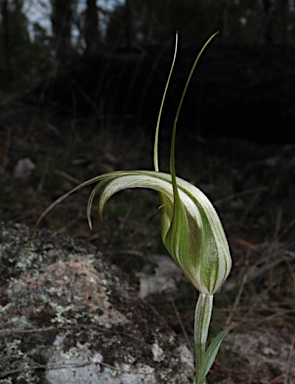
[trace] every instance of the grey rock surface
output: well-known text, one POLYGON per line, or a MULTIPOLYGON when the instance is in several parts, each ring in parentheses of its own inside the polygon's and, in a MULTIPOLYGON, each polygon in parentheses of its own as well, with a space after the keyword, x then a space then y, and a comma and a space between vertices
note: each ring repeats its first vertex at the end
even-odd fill
POLYGON ((0 384, 18 383, 23 384, 49 384, 152 383, 191 383, 193 376, 193 359, 186 345, 182 344, 150 305, 139 297, 136 289, 128 284, 122 272, 112 264, 91 244, 46 230, 37 231, 30 247, 28 244, 29 228, 22 225, 7 226, 0 223, 0 384))

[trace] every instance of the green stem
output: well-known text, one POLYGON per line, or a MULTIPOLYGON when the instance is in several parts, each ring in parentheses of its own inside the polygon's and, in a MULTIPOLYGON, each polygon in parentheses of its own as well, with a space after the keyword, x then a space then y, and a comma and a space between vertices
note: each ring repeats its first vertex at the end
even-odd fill
POLYGON ((163 108, 166 97, 167 92, 170 81, 174 67, 176 59, 178 43, 178 32, 176 32, 175 46, 173 59, 164 91, 161 103, 157 121, 156 128, 154 144, 154 167, 155 171, 159 172, 159 168, 158 151, 159 153, 158 147, 159 131, 160 127, 160 123, 162 115, 163 108))
POLYGON ((196 306, 195 314, 194 331, 195 350, 196 356, 196 372, 194 382, 194 384, 205 384, 205 372, 204 374, 205 366, 205 356, 206 346, 208 335, 209 326, 210 324, 213 306, 213 295, 205 294, 200 292, 196 306))

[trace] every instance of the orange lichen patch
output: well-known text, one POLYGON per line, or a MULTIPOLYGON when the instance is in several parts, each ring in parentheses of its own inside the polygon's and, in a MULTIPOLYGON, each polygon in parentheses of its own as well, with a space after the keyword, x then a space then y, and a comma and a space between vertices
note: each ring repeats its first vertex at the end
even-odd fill
POLYGON ((49 265, 43 274, 38 274, 31 272, 21 278, 14 284, 10 288, 10 294, 19 302, 18 308, 22 308, 23 314, 34 318, 41 313, 47 313, 53 321, 57 314, 61 315, 66 318, 71 318, 78 313, 84 313, 86 312, 101 322, 108 324, 126 322, 127 320, 123 315, 113 308, 108 300, 106 281, 104 274, 96 270, 87 259, 78 257, 73 260, 65 262, 57 262, 49 265))

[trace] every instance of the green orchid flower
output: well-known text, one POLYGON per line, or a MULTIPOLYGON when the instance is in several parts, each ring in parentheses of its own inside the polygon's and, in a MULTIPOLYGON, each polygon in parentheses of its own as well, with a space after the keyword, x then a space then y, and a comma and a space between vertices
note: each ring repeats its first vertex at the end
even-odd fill
POLYGON ((90 227, 92 227, 90 215, 94 197, 99 192, 98 210, 101 216, 108 200, 116 193, 128 188, 148 188, 159 192, 162 204, 162 238, 167 250, 189 280, 201 293, 212 294, 220 287, 228 275, 231 265, 231 261, 227 241, 219 218, 213 206, 205 195, 197 188, 181 178, 176 177, 177 193, 173 190, 173 180, 170 174, 154 171, 118 171, 99 176, 93 180, 86 182, 84 186, 99 180, 99 184, 94 188, 90 196, 87 209, 90 227))
POLYGON ((98 210, 101 220, 106 203, 115 194, 128 188, 147 188, 157 191, 160 195, 162 218, 162 240, 168 252, 187 278, 200 293, 196 308, 195 323, 196 373, 194 384, 205 384, 205 378, 211 367, 222 341, 229 329, 221 332, 206 350, 206 345, 213 304, 213 295, 222 285, 226 279, 231 269, 231 258, 227 240, 221 222, 215 209, 212 204, 202 191, 188 182, 176 176, 175 161, 176 126, 185 95, 193 73, 202 53, 216 34, 213 34, 205 44, 198 55, 190 72, 177 110, 172 132, 170 159, 170 173, 159 172, 158 157, 158 142, 160 122, 164 101, 174 66, 177 52, 177 34, 174 56, 161 104, 156 128, 154 150, 154 171, 145 170, 117 171, 100 175, 84 182, 62 196, 49 206, 38 219, 33 230, 32 235, 42 219, 51 209, 71 194, 80 189, 89 185, 96 184, 89 198, 87 208, 87 215, 90 228, 92 228, 91 213, 95 196, 99 193, 98 210))

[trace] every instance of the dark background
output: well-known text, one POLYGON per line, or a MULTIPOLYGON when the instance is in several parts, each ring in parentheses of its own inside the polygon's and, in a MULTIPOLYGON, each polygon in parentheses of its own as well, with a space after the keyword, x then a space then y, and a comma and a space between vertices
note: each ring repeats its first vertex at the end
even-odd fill
POLYGON ((164 86, 172 57, 175 31, 179 30, 180 42, 178 58, 164 113, 164 127, 170 127, 188 72, 199 49, 210 35, 218 30, 219 34, 203 56, 184 104, 181 120, 186 126, 186 134, 209 138, 222 137, 235 137, 248 139, 262 143, 288 143, 293 140, 294 112, 294 96, 293 92, 294 74, 295 10, 293 1, 281 0, 210 1, 204 0, 182 0, 144 1, 129 0, 109 2, 90 0, 53 0, 37 3, 27 0, 1 0, 0 35, 0 100, 6 105, 17 97, 22 99, 24 104, 44 109, 56 114, 76 118, 96 118, 99 124, 111 121, 129 127, 143 126, 153 131, 164 86))

